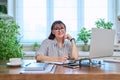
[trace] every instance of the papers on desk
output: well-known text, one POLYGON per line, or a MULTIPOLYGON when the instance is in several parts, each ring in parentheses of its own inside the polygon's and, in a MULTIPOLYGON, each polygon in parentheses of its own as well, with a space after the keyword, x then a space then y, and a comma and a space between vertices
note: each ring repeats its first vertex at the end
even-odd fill
MULTIPOLYGON (((52 64, 50 64, 45 63, 45 65, 43 63, 44 67, 45 67, 47 68, 35 67, 36 66, 32 67, 31 66, 29 67, 24 67, 20 72, 20 73, 25 74, 35 74, 48 73, 54 73, 56 66, 52 64), (46 65, 47 64, 47 67, 46 65), (40 68, 42 69, 39 69, 40 68)), ((34 62, 33 64, 35 64, 34 62)), ((31 62, 31 64, 32 64, 32 63, 31 62)))
POLYGON ((119 62, 120 64, 120 58, 118 57, 107 57, 103 59, 103 61, 108 62, 119 62))
POLYGON ((45 61, 45 63, 56 64, 60 65, 63 64, 67 64, 71 62, 70 60, 66 60, 65 62, 59 62, 49 61, 45 61))
POLYGON ((27 65, 26 65, 24 70, 27 71, 41 71, 45 70, 48 65, 47 63, 38 63, 34 62, 36 63, 31 63, 27 65))

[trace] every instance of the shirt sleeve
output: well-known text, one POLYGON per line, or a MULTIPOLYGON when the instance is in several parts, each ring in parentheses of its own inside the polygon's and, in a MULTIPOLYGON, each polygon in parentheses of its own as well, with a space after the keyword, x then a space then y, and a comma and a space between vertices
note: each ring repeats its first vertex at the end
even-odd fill
POLYGON ((47 42, 48 44, 47 40, 44 40, 41 44, 37 51, 36 50, 36 55, 47 55, 47 42))

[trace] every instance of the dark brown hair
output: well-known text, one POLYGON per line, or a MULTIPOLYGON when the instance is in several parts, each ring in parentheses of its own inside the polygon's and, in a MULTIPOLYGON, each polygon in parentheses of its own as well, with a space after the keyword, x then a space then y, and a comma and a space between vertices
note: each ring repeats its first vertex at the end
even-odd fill
POLYGON ((48 38, 49 39, 54 40, 55 36, 56 35, 52 34, 52 30, 53 30, 56 24, 63 24, 66 30, 66 26, 62 21, 58 20, 56 21, 54 21, 51 27, 51 32, 48 38))

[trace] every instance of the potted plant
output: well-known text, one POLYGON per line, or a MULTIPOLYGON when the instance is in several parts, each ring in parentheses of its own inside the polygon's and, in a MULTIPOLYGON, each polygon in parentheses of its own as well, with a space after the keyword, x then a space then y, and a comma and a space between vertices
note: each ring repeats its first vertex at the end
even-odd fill
POLYGON ((34 42, 33 46, 32 44, 33 48, 33 51, 36 51, 40 45, 36 42, 34 42))
POLYGON ((88 51, 89 49, 88 42, 91 36, 91 30, 87 30, 84 26, 80 31, 77 36, 78 36, 77 41, 82 41, 84 43, 83 46, 82 50, 84 51, 88 51))
POLYGON ((20 36, 19 38, 20 34, 19 31, 18 31, 20 27, 19 27, 13 19, 13 18, 5 14, 0 14, 0 60, 9 60, 9 58, 14 58, 19 57, 17 58, 22 58, 23 54, 22 53, 22 46, 19 42, 20 40, 20 36))
POLYGON ((107 22, 106 23, 104 19, 100 19, 96 21, 95 24, 97 28, 110 29, 112 29, 113 23, 109 21, 107 22))

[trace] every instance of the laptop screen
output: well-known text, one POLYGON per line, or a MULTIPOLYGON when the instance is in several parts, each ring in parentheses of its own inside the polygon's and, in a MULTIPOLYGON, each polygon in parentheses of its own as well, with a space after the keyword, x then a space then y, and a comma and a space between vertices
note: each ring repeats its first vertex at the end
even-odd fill
POLYGON ((115 30, 102 29, 94 28, 93 27, 91 37, 90 48, 90 52, 89 57, 92 58, 103 57, 112 56, 113 54, 114 43, 115 35, 115 30))

